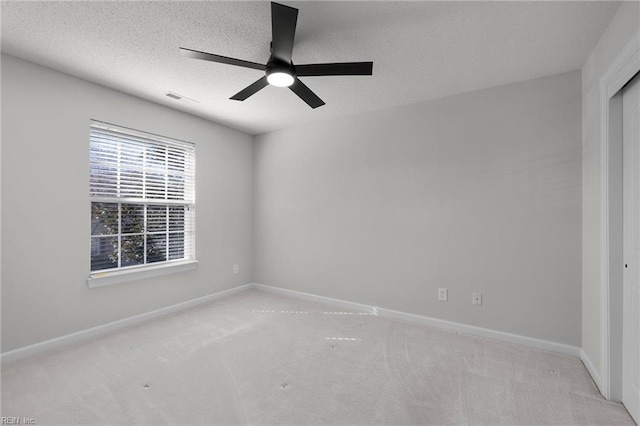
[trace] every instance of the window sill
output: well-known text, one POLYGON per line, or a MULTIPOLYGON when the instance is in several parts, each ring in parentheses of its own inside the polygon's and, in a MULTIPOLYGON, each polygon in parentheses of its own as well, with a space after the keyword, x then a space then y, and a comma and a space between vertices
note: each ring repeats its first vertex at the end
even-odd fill
POLYGON ((88 287, 92 288, 138 280, 164 275, 190 270, 196 269, 198 260, 188 260, 172 263, 167 263, 160 265, 156 265, 117 271, 105 272, 95 272, 90 274, 87 280, 88 287))

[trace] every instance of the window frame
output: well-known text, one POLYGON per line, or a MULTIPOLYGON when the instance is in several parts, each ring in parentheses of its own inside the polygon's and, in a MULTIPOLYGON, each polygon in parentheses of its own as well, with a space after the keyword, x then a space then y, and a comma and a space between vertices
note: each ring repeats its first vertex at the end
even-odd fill
MULTIPOLYGON (((117 172, 117 183, 111 183, 115 192, 109 195, 95 194, 100 185, 94 182, 94 170, 90 165, 89 176, 89 205, 92 210, 95 203, 115 204, 117 208, 117 233, 95 234, 92 228, 89 233, 90 259, 93 259, 94 241, 103 238, 116 238, 118 242, 118 257, 117 266, 113 268, 93 270, 90 262, 87 283, 90 288, 165 275, 197 268, 195 232, 196 208, 195 189, 196 181, 196 148, 194 143, 166 137, 95 120, 90 120, 89 133, 89 162, 93 165, 92 150, 94 143, 94 132, 101 132, 122 135, 124 141, 112 142, 118 149, 117 172), (143 170, 140 179, 142 190, 139 197, 123 196, 120 176, 125 166, 121 165, 120 149, 131 149, 125 145, 128 139, 130 145, 134 141, 142 146, 141 150, 145 152, 141 163, 135 165, 143 170), (147 162, 146 151, 154 149, 153 145, 159 146, 166 150, 164 179, 165 183, 164 195, 160 198, 145 189, 149 165, 151 161, 147 162), (169 189, 170 168, 169 157, 170 148, 185 153, 184 168, 178 168, 178 174, 185 175, 185 186, 182 190, 182 197, 177 198, 169 189), (123 236, 141 235, 144 242, 143 263, 123 266, 122 242, 123 236), (123 205, 135 205, 142 206, 142 232, 132 233, 124 232, 121 212, 123 205), (149 235, 165 235, 165 260, 148 262, 147 246, 149 235), (162 231, 152 231, 148 219, 150 205, 166 207, 166 229, 162 231), (171 231, 171 220, 170 209, 177 206, 184 207, 184 223, 182 231, 171 231), (171 260, 171 235, 181 235, 184 242, 182 248, 185 257, 171 260)), ((110 166, 107 161, 106 167, 110 166)))

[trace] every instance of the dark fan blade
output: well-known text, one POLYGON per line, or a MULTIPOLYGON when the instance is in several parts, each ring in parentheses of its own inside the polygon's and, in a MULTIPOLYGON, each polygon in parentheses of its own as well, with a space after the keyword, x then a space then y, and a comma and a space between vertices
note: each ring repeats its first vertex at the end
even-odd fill
POLYGON ((268 82, 266 76, 264 76, 258 80, 244 89, 233 96, 229 99, 243 101, 268 85, 268 82))
POLYGON ((182 56, 198 59, 215 62, 239 66, 249 68, 261 70, 266 70, 266 65, 256 63, 233 58, 222 56, 190 49, 180 47, 179 49, 182 56))
POLYGON ((312 91, 298 79, 296 78, 293 84, 289 88, 295 93, 303 100, 312 108, 314 109, 326 104, 312 91))
POLYGON ((272 56, 288 64, 291 63, 292 51, 293 47, 298 13, 298 9, 272 2, 271 4, 272 24, 272 56))
POLYGON ((295 68, 296 75, 305 77, 306 76, 325 76, 348 75, 372 75, 373 62, 353 62, 349 63, 332 63, 318 64, 296 65, 295 68))

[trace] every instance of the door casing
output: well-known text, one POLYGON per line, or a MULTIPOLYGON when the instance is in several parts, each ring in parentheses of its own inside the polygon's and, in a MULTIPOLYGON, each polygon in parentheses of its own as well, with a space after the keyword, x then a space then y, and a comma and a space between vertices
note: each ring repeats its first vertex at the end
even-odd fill
POLYGON ((620 401, 622 397, 622 290, 623 286, 621 265, 623 240, 622 228, 622 99, 620 91, 640 70, 640 29, 632 37, 600 80, 601 165, 601 202, 600 206, 601 248, 600 289, 601 323, 601 362, 600 375, 590 370, 603 396, 610 400, 620 401))

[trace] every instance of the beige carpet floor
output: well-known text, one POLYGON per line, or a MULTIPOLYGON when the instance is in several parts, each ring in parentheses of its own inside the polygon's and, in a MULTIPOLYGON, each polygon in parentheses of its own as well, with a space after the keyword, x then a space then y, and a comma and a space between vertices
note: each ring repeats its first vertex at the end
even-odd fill
POLYGON ((603 400, 580 359, 344 310, 252 289, 185 312, 136 326, 66 349, 2 365, 1 415, 31 418, 39 425, 52 424, 158 425, 304 424, 379 424, 588 425, 634 425, 623 406, 603 400))

